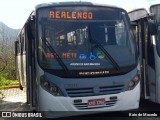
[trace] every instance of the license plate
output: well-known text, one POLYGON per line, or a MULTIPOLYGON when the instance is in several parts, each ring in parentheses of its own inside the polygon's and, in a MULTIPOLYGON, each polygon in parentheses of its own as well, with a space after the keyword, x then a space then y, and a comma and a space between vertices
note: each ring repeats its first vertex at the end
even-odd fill
POLYGON ((105 104, 105 99, 103 98, 99 99, 94 99, 88 100, 88 106, 92 106, 103 105, 105 104))

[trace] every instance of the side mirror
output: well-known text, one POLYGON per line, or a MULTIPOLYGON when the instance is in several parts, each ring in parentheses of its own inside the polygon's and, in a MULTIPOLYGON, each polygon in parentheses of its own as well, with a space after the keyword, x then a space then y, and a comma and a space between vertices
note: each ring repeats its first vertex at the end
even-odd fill
POLYGON ((148 25, 149 28, 149 31, 151 35, 156 35, 157 33, 157 28, 155 20, 149 20, 148 23, 149 27, 148 25))

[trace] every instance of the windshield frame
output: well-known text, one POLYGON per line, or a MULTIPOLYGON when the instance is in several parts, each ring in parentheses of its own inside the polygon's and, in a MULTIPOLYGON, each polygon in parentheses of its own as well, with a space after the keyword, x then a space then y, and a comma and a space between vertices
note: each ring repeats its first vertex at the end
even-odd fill
MULTIPOLYGON (((37 60, 39 64, 40 67, 44 70, 48 71, 48 72, 56 75, 61 77, 83 77, 83 74, 82 76, 79 75, 80 72, 89 72, 104 71, 102 72, 106 71, 106 73, 106 74, 99 75, 101 74, 93 75, 87 75, 87 76, 85 75, 84 77, 95 77, 100 76, 98 77, 103 76, 109 76, 121 74, 125 74, 125 73, 130 71, 134 69, 137 65, 138 64, 137 55, 137 50, 135 46, 135 64, 134 64, 130 66, 124 67, 120 67, 122 68, 121 71, 118 71, 112 68, 113 69, 108 69, 107 67, 107 71, 106 69, 96 70, 76 70, 72 71, 74 70, 69 70, 70 72, 70 74, 66 74, 68 73, 64 70, 52 70, 44 68, 40 63, 39 59, 38 55, 39 57, 38 47, 38 43, 35 45, 37 45, 36 50, 37 48, 37 60), (109 73, 107 72, 108 70, 109 72, 109 73)), ((36 27, 37 31, 36 36, 36 38, 39 42, 38 33, 39 35, 38 30, 39 29, 38 26, 39 26, 38 23, 38 13, 39 9, 41 9, 40 7, 38 10, 37 8, 36 14, 37 12, 36 19, 37 17, 36 22, 36 27)), ((129 21, 129 17, 128 17, 126 12, 122 9, 118 8, 113 8, 116 9, 121 10, 121 12, 125 12, 126 13, 125 17, 126 16, 127 23, 126 23, 128 26, 127 25, 127 29, 131 29, 129 28, 128 27, 130 27, 131 26, 129 21)), ((91 7, 102 7, 100 6, 88 6, 91 7)), ((131 37, 133 37, 132 35, 134 34, 132 34, 131 37)), ((47 7, 46 7, 47 9, 49 8, 47 7)), ((135 41, 136 40, 132 41, 135 42, 135 41)), ((64 7, 66 6, 61 6, 64 7)), ((104 7, 106 7, 105 5, 104 7)))

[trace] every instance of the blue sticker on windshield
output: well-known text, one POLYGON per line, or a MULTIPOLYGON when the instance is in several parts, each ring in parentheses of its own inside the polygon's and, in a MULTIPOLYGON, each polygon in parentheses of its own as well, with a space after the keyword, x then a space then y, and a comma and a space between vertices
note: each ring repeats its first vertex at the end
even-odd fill
POLYGON ((83 53, 81 53, 78 55, 78 59, 82 60, 86 60, 87 58, 87 54, 83 53))
POLYGON ((90 60, 94 60, 97 59, 97 54, 94 52, 90 52, 89 58, 90 60))
POLYGON ((88 53, 79 53, 78 55, 78 59, 81 60, 85 60, 90 59, 91 60, 95 60, 99 57, 97 57, 97 53, 95 52, 90 52, 88 53))

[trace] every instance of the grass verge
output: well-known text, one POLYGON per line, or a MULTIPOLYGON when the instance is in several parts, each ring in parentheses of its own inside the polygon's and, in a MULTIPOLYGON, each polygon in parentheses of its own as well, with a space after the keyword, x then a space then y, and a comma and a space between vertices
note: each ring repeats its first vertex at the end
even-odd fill
POLYGON ((1 76, 0 77, 0 98, 4 98, 2 97, 4 96, 1 90, 4 89, 9 88, 13 88, 18 87, 19 83, 18 80, 8 80, 1 76))
POLYGON ((7 86, 10 85, 8 86, 13 85, 18 85, 18 80, 8 80, 1 76, 0 77, 0 87, 3 86, 7 86))

